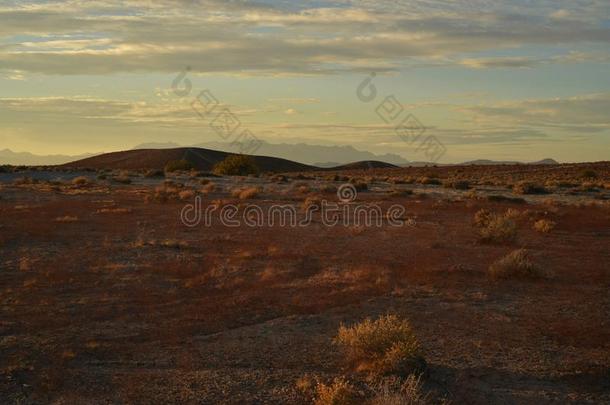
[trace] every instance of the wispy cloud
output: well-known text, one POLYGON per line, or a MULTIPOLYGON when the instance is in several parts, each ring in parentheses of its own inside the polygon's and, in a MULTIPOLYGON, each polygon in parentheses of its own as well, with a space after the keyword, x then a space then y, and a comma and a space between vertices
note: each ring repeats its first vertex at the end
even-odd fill
MULTIPOLYGON (((305 3, 296 9, 287 7, 282 3, 269 3, 202 1, 182 1, 180 6, 165 1, 123 2, 99 0, 92 2, 26 2, 0 9, 0 68, 47 74, 110 74, 118 72, 175 72, 178 66, 191 65, 195 71, 206 73, 261 74, 325 74, 348 71, 376 70, 381 71, 395 70, 412 58, 436 59, 468 53, 544 44, 607 43, 610 39, 610 29, 601 18, 610 12, 610 5, 594 1, 590 6, 601 14, 594 14, 567 1, 555 2, 553 10, 546 0, 536 7, 530 4, 526 14, 520 14, 510 1, 503 7, 482 2, 477 10, 464 0, 448 3, 446 9, 425 1, 413 1, 411 9, 398 12, 396 2, 356 2, 309 6, 305 3)), ((507 58, 461 58, 456 64, 474 67, 524 67, 536 62, 521 56, 507 58)))

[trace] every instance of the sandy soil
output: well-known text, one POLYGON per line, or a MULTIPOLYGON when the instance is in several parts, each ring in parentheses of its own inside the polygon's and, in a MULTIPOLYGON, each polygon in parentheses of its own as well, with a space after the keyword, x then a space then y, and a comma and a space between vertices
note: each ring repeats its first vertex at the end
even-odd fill
MULTIPOLYGON (((88 186, 1 183, 0 196, 0 403, 311 403, 311 394, 297 389, 296 380, 308 374, 325 381, 349 373, 332 341, 340 325, 392 312, 410 319, 429 366, 423 381, 434 400, 447 399, 454 403, 610 403, 610 209, 605 201, 581 198, 571 206, 535 200, 525 204, 494 202, 462 192, 431 186, 399 185, 422 193, 409 196, 393 196, 387 193, 393 186, 380 182, 358 196, 358 201, 384 206, 403 204, 413 224, 402 227, 325 227, 317 217, 309 227, 227 227, 214 220, 212 226, 184 227, 179 212, 191 199, 163 203, 145 198, 161 180, 146 179, 126 186, 103 181, 88 186), (472 217, 482 208, 501 213, 510 208, 520 211, 516 243, 479 244, 472 217), (531 251, 537 264, 553 274, 547 279, 491 281, 487 275, 488 265, 521 246, 531 251), (548 235, 534 231, 533 222, 544 217, 558 224, 548 235)), ((204 205, 220 199, 265 207, 275 203, 300 205, 310 192, 336 201, 334 193, 317 191, 323 180, 297 180, 309 184, 309 193, 292 189, 296 180, 276 184, 267 179, 248 179, 265 190, 255 199, 236 201, 229 193, 245 179, 209 179, 218 185, 215 191, 202 196, 204 205)))

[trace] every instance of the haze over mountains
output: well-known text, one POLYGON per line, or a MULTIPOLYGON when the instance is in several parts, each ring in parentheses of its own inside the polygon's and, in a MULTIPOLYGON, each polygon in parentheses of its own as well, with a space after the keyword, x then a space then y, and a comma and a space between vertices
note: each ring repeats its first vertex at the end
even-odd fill
MULTIPOLYGON (((431 164, 430 162, 410 161, 397 154, 375 154, 371 152, 359 150, 349 145, 312 145, 303 143, 293 144, 275 144, 263 142, 259 148, 252 153, 261 156, 266 156, 280 158, 303 164, 326 168, 366 161, 376 161, 383 162, 398 166, 418 166, 431 164)), ((21 165, 59 165, 103 154, 103 153, 90 153, 78 155, 37 155, 27 152, 14 152, 9 149, 0 150, 0 164, 21 165)), ((207 149, 224 152, 235 153, 239 152, 234 144, 218 142, 207 142, 189 146, 190 147, 207 149)), ((130 150, 143 149, 172 149, 186 147, 173 142, 159 143, 154 142, 136 145, 130 150)), ((517 164, 523 162, 513 161, 497 161, 481 159, 462 163, 466 164, 487 165, 502 164, 517 164)), ((534 164, 557 164, 554 159, 545 159, 530 163, 534 164)))

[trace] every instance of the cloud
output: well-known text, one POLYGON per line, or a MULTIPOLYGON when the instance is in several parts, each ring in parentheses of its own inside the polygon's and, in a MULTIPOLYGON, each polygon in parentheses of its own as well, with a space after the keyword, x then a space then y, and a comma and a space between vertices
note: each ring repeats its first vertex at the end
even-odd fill
MULTIPOLYGON (((189 64, 195 72, 208 73, 287 75, 293 74, 306 75, 375 70, 379 72, 397 70, 417 59, 433 61, 442 58, 456 58, 456 64, 478 68, 489 67, 530 67, 538 63, 523 56, 480 59, 458 57, 463 54, 537 45, 570 45, 594 43, 607 44, 610 39, 610 26, 604 25, 602 17, 610 12, 610 4, 594 0, 585 8, 567 1, 542 2, 528 6, 527 15, 510 1, 502 5, 458 0, 439 8, 430 2, 421 0, 410 2, 408 7, 398 2, 371 2, 367 1, 306 3, 302 4, 204 0, 171 2, 158 0, 121 2, 109 0, 98 0, 91 2, 24 2, 0 8, 0 69, 49 74, 111 74, 119 72, 174 72, 189 64)), ((562 62, 549 57, 546 63, 562 62)))
POLYGON ((499 58, 490 58, 468 59, 463 59, 459 63, 467 67, 478 69, 487 68, 529 68, 538 64, 538 61, 525 57, 501 57, 499 58))
POLYGON ((601 93, 565 98, 531 100, 467 107, 458 107, 457 109, 472 115, 477 122, 502 124, 516 126, 525 126, 561 130, 569 132, 594 133, 610 130, 610 93, 601 93))
POLYGON ((568 53, 547 58, 517 57, 474 58, 461 59, 459 63, 464 66, 475 69, 498 68, 532 68, 543 64, 562 63, 582 63, 587 62, 606 63, 610 61, 610 53, 606 52, 581 52, 573 51, 568 53))

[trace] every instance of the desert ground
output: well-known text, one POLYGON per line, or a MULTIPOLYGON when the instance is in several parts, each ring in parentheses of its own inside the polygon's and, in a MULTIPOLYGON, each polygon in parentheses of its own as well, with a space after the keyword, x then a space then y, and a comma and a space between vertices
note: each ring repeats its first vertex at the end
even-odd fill
POLYGON ((610 403, 610 162, 580 165, 431 167, 290 173, 245 177, 215 176, 205 172, 81 171, 73 169, 25 168, 0 172, 0 402, 9 404, 292 403, 321 403, 320 388, 342 378, 363 394, 361 402, 375 399, 378 379, 349 364, 335 338, 340 327, 391 314, 409 321, 427 367, 421 370, 419 390, 429 403, 475 404, 502 403, 610 403), (199 198, 204 206, 268 207, 274 204, 291 205, 302 211, 322 200, 337 202, 337 189, 346 184, 356 185, 358 196, 350 204, 405 207, 404 226, 325 225, 317 212, 308 226, 227 226, 215 217, 209 225, 186 226, 181 220, 182 208, 199 198), (530 273, 496 273, 499 260, 520 249, 527 249, 530 273), (501 229, 489 228, 490 218, 498 219, 501 229))

